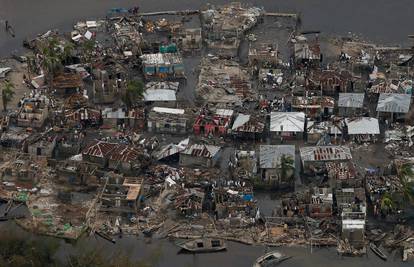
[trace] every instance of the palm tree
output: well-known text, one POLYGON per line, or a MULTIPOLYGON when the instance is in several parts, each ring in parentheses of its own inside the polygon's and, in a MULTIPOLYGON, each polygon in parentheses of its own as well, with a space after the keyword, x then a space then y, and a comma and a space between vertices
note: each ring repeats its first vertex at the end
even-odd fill
POLYGON ((61 67, 62 57, 60 53, 58 52, 60 48, 58 46, 58 40, 55 38, 50 38, 41 48, 41 53, 43 57, 41 62, 41 66, 43 70, 47 73, 50 89, 53 90, 53 79, 55 74, 59 69, 61 67))
POLYGON ((413 167, 410 163, 406 163, 402 165, 401 165, 399 169, 399 178, 402 185, 402 190, 404 203, 405 205, 413 202, 414 200, 414 192, 413 187, 414 189, 414 183, 409 180, 413 177, 414 177, 414 172, 412 168, 413 167))
POLYGON ((7 104, 12 100, 13 96, 16 93, 12 90, 15 88, 13 83, 9 81, 6 80, 4 83, 2 91, 2 95, 3 109, 6 113, 7 109, 7 104))
POLYGON ((66 42, 63 47, 63 50, 61 54, 60 55, 61 59, 65 64, 66 65, 71 57, 74 49, 74 47, 73 43, 69 42, 66 42))
POLYGON ((134 81, 129 81, 127 85, 126 91, 123 97, 123 101, 126 105, 130 109, 135 103, 143 98, 144 88, 143 84, 141 81, 133 80, 134 81))

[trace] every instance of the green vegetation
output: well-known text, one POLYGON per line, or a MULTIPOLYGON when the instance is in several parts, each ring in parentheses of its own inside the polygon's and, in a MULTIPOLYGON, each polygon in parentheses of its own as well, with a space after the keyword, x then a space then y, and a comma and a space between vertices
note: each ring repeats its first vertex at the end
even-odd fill
POLYGON ((286 181, 292 177, 294 170, 294 161, 291 156, 283 155, 282 154, 280 166, 280 175, 281 181, 286 181))
POLYGON ((14 88, 14 84, 11 82, 6 80, 3 84, 2 93, 2 99, 3 109, 6 113, 8 103, 12 100, 15 93, 13 90, 14 88))
POLYGON ((127 85, 126 91, 122 98, 123 101, 129 109, 131 107, 143 98, 144 88, 143 84, 141 81, 133 80, 134 81, 129 81, 127 85))

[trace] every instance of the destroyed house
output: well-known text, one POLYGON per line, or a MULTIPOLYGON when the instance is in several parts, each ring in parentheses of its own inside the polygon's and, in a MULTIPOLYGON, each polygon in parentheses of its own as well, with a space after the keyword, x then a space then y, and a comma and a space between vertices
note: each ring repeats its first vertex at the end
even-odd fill
POLYGON ((141 130, 145 128, 145 110, 144 108, 136 107, 135 108, 131 108, 128 110, 128 114, 127 118, 128 120, 128 124, 131 128, 135 129, 139 129, 141 130))
POLYGON ((141 47, 142 39, 141 35, 138 30, 138 23, 126 17, 123 17, 118 21, 114 23, 115 30, 114 35, 116 44, 123 53, 127 58, 130 54, 135 55, 141 55, 141 47))
POLYGON ((141 56, 142 63, 144 75, 146 79, 155 78, 181 78, 185 77, 184 66, 182 58, 179 53, 159 53, 155 54, 145 54, 141 56))
POLYGON ((355 141, 359 142, 376 141, 377 136, 380 134, 380 131, 378 119, 369 117, 358 117, 356 118, 346 118, 345 121, 348 131, 348 135, 355 141))
POLYGON ((72 133, 65 134, 59 137, 57 141, 57 147, 56 151, 57 153, 57 157, 62 158, 66 158, 71 156, 76 155, 80 152, 81 146, 83 142, 83 134, 76 131, 72 133))
POLYGON ((293 111, 302 112, 306 112, 306 115, 313 118, 318 117, 321 115, 327 116, 332 114, 335 106, 335 100, 331 97, 324 96, 322 97, 318 96, 308 97, 295 96, 292 100, 291 106, 293 111))
POLYGON ((233 114, 233 110, 222 109, 218 109, 213 113, 207 110, 203 109, 200 114, 196 119, 194 123, 193 128, 194 134, 199 135, 203 134, 206 136, 210 135, 219 136, 226 136, 231 123, 233 114))
POLYGON ((17 126, 22 127, 40 128, 44 126, 45 121, 48 117, 49 113, 48 104, 48 99, 44 98, 35 98, 31 99, 25 99, 19 112, 17 120, 17 126))
POLYGON ((98 126, 101 120, 101 111, 96 109, 90 108, 78 108, 80 109, 72 110, 66 110, 65 113, 66 125, 72 127, 81 125, 86 127, 87 126, 98 126))
POLYGON ((199 97, 205 101, 211 103, 239 103, 243 101, 254 101, 257 97, 257 93, 252 90, 252 85, 250 81, 250 75, 247 69, 241 67, 238 62, 229 60, 213 59, 203 58, 201 62, 201 69, 198 82, 196 89, 196 92, 199 97))
POLYGON ((149 157, 145 155, 143 151, 137 148, 130 146, 120 144, 111 151, 108 162, 108 167, 113 170, 116 170, 122 173, 131 174, 135 172, 139 172, 141 169, 149 164, 149 157))
POLYGON ((120 87, 120 83, 117 77, 121 75, 112 75, 112 71, 98 68, 94 70, 93 89, 93 103, 98 104, 109 104, 114 103, 119 92, 120 87))
POLYGON ((118 175, 113 174, 113 175, 108 174, 106 177, 107 181, 104 186, 100 195, 99 200, 101 204, 100 211, 106 211, 118 213, 130 213, 134 214, 137 212, 140 205, 140 198, 142 191, 143 179, 136 177, 125 177, 118 175))
POLYGON ((224 187, 220 187, 214 188, 214 195, 215 209, 214 211, 217 216, 217 220, 224 219, 230 219, 230 225, 234 227, 241 226, 242 224, 242 220, 245 219, 253 218, 256 216, 257 212, 256 204, 253 200, 253 191, 252 187, 248 186, 228 186, 224 187))
POLYGON ((187 28, 189 29, 180 28, 178 31, 174 32, 172 37, 172 41, 177 44, 180 49, 186 52, 194 50, 197 51, 201 50, 202 46, 202 39, 201 28, 187 28))
POLYGON ((54 150, 56 146, 56 136, 52 135, 48 135, 42 136, 44 135, 40 136, 31 136, 27 141, 26 139, 27 151, 28 153, 35 156, 40 156, 44 157, 51 158, 54 156, 54 150))
POLYGON ((331 70, 324 70, 320 71, 312 71, 310 77, 308 78, 309 86, 314 90, 321 91, 327 95, 335 95, 338 93, 345 93, 348 91, 352 91, 353 80, 353 76, 349 72, 345 71, 340 71, 342 72, 331 70))
POLYGON ((106 167, 108 163, 108 160, 110 156, 112 151, 119 145, 115 143, 110 143, 103 141, 96 141, 90 145, 83 150, 82 152, 82 156, 83 160, 94 163, 100 166, 101 167, 106 167))
POLYGON ((78 93, 83 87, 83 82, 81 76, 77 74, 73 73, 63 73, 53 78, 53 88, 56 94, 59 96, 63 97, 78 93))
POLYGON ((254 151, 250 151, 236 150, 234 153, 233 157, 231 158, 230 167, 232 173, 232 177, 235 178, 240 179, 249 180, 255 177, 258 171, 257 160, 256 152, 254 151))
POLYGON ((217 146, 209 145, 198 144, 194 144, 187 147, 184 151, 180 152, 180 158, 179 160, 180 166, 191 167, 199 167, 210 168, 214 167, 218 160, 220 156, 220 152, 221 148, 217 146))
POLYGON ((319 40, 317 39, 309 41, 305 36, 302 35, 295 38, 293 47, 294 51, 294 56, 296 64, 300 66, 305 65, 318 66, 320 62, 322 59, 321 54, 321 50, 319 42, 319 40))
POLYGON ((341 215, 341 240, 347 240, 351 246, 357 249, 362 249, 365 245, 365 224, 366 218, 364 213, 360 212, 348 212, 344 211, 341 215))
MULTIPOLYGON (((398 176, 392 175, 367 174, 365 177, 365 188, 368 197, 371 202, 374 203, 381 201, 384 194, 391 194, 395 196, 402 193, 403 187, 402 183, 398 176)), ((398 198, 393 198, 396 199, 398 198)))
POLYGON ((280 136, 283 138, 302 138, 304 130, 305 124, 305 120, 306 120, 304 112, 271 112, 270 117, 270 132, 275 136, 280 136))
POLYGON ((23 146, 25 141, 30 135, 29 133, 21 131, 14 131, 10 130, 6 132, 1 133, 0 142, 3 147, 18 148, 19 150, 23 146))
MULTIPOLYGON (((21 155, 11 159, 9 162, 5 163, 0 171, 1 178, 2 182, 12 182, 23 183, 27 184, 31 187, 35 186, 38 182, 40 177, 39 176, 41 166, 39 166, 35 160, 29 155, 21 155)), ((21 183, 20 186, 24 186, 21 183)))
POLYGON ((202 212, 202 206, 205 194, 194 188, 190 188, 189 190, 181 192, 180 193, 175 199, 174 202, 174 207, 181 215, 188 216, 200 215, 202 212))
POLYGON ((349 147, 341 146, 311 146, 307 147, 302 147, 299 149, 302 163, 302 170, 305 174, 310 172, 313 173, 318 172, 318 169, 323 169, 326 162, 346 162, 352 160, 351 152, 349 147))
POLYGON ((97 185, 97 179, 95 173, 98 167, 96 165, 81 161, 73 161, 67 160, 69 161, 64 161, 56 163, 56 172, 57 178, 60 182, 69 184, 74 185, 86 185, 90 186, 93 185, 97 185))
POLYGON ((290 188, 294 186, 295 155, 295 145, 261 145, 259 149, 259 168, 261 175, 262 180, 269 184, 273 187, 278 188, 290 188))
POLYGON ((248 115, 243 114, 239 113, 233 123, 231 130, 231 134, 235 137, 251 139, 262 139, 263 137, 264 130, 265 126, 265 118, 262 118, 258 116, 248 115))
POLYGON ((356 188, 363 187, 364 185, 362 177, 358 177, 354 164, 351 162, 326 162, 326 168, 330 182, 331 188, 356 188))
POLYGON ((306 140, 308 143, 315 144, 323 140, 325 143, 336 142, 338 138, 342 136, 343 126, 342 121, 334 120, 330 120, 328 121, 323 121, 319 122, 311 121, 307 121, 307 127, 306 140))
POLYGON ((109 126, 115 126, 124 124, 126 119, 126 114, 127 116, 125 109, 121 108, 105 108, 105 109, 101 111, 103 124, 109 126))
POLYGON ((147 128, 149 132, 164 133, 172 133, 183 134, 187 132, 187 122, 188 120, 185 113, 185 109, 174 109, 170 108, 154 107, 149 113, 147 119, 147 128))
POLYGON ((260 67, 264 65, 268 65, 275 66, 279 64, 278 51, 278 49, 276 45, 270 44, 262 44, 258 47, 252 47, 252 45, 249 49, 248 56, 249 65, 252 66, 258 66, 260 67))
POLYGON ((212 49, 220 55, 227 56, 235 56, 239 47, 240 41, 246 31, 253 27, 263 12, 259 9, 254 7, 248 8, 242 7, 241 3, 232 3, 227 5, 218 7, 209 7, 201 11, 201 19, 203 32, 205 41, 210 49, 212 49))

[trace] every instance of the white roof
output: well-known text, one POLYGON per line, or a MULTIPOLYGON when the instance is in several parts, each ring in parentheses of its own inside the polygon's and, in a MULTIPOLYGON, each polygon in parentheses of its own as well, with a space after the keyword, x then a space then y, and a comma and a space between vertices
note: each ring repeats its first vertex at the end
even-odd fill
POLYGON ((115 110, 111 108, 105 108, 102 112, 102 116, 103 118, 112 119, 122 119, 126 117, 126 115, 125 111, 121 108, 115 109, 115 110))
POLYGON ((302 112, 271 112, 270 129, 271 132, 302 132, 304 131, 305 119, 305 114, 302 112))
POLYGON ((352 155, 349 147, 343 146, 310 146, 308 147, 302 147, 299 149, 301 158, 303 162, 310 161, 326 161, 347 160, 352 160, 352 155))
POLYGON ((247 123, 250 119, 250 115, 240 114, 239 114, 235 120, 232 127, 232 130, 235 130, 240 127, 247 123))
POLYGON ((174 90, 162 89, 149 89, 144 92, 144 100, 147 101, 176 101, 176 93, 174 90))
POLYGON ((361 108, 363 107, 364 97, 364 93, 339 93, 338 107, 344 107, 357 108, 361 108))
POLYGON ((217 109, 215 113, 217 115, 225 117, 230 117, 232 116, 234 111, 233 110, 225 109, 217 109))
POLYGON ((346 118, 346 123, 348 127, 348 135, 367 134, 371 134, 375 135, 380 134, 379 124, 378 119, 374 118, 366 117, 362 117, 354 119, 346 118))
POLYGON ((377 111, 383 112, 402 113, 408 113, 410 107, 411 99, 411 95, 407 94, 399 94, 385 93, 381 93, 379 97, 377 108, 377 111))
POLYGON ((173 114, 177 114, 181 115, 185 113, 185 110, 183 109, 166 108, 162 107, 155 107, 152 109, 154 112, 163 113, 173 114))
POLYGON ((342 228, 345 229, 364 229, 365 225, 365 220, 357 219, 344 219, 346 220, 342 220, 342 228))
POLYGON ((260 168, 267 169, 273 168, 277 168, 281 162, 282 156, 288 156, 292 158, 294 165, 295 159, 295 146, 293 145, 261 145, 260 148, 259 152, 259 156, 260 168))

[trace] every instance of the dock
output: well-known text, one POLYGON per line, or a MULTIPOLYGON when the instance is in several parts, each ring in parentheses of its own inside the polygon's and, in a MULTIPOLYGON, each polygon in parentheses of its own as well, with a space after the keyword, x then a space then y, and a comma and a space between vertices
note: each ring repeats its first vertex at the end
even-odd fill
POLYGON ((298 18, 298 14, 294 13, 281 13, 275 12, 277 13, 273 12, 265 12, 264 15, 266 16, 283 17, 288 17, 296 19, 298 18))
POLYGON ((140 16, 151 16, 168 15, 192 15, 199 14, 200 11, 198 10, 183 10, 181 11, 165 11, 153 12, 139 13, 140 16))

